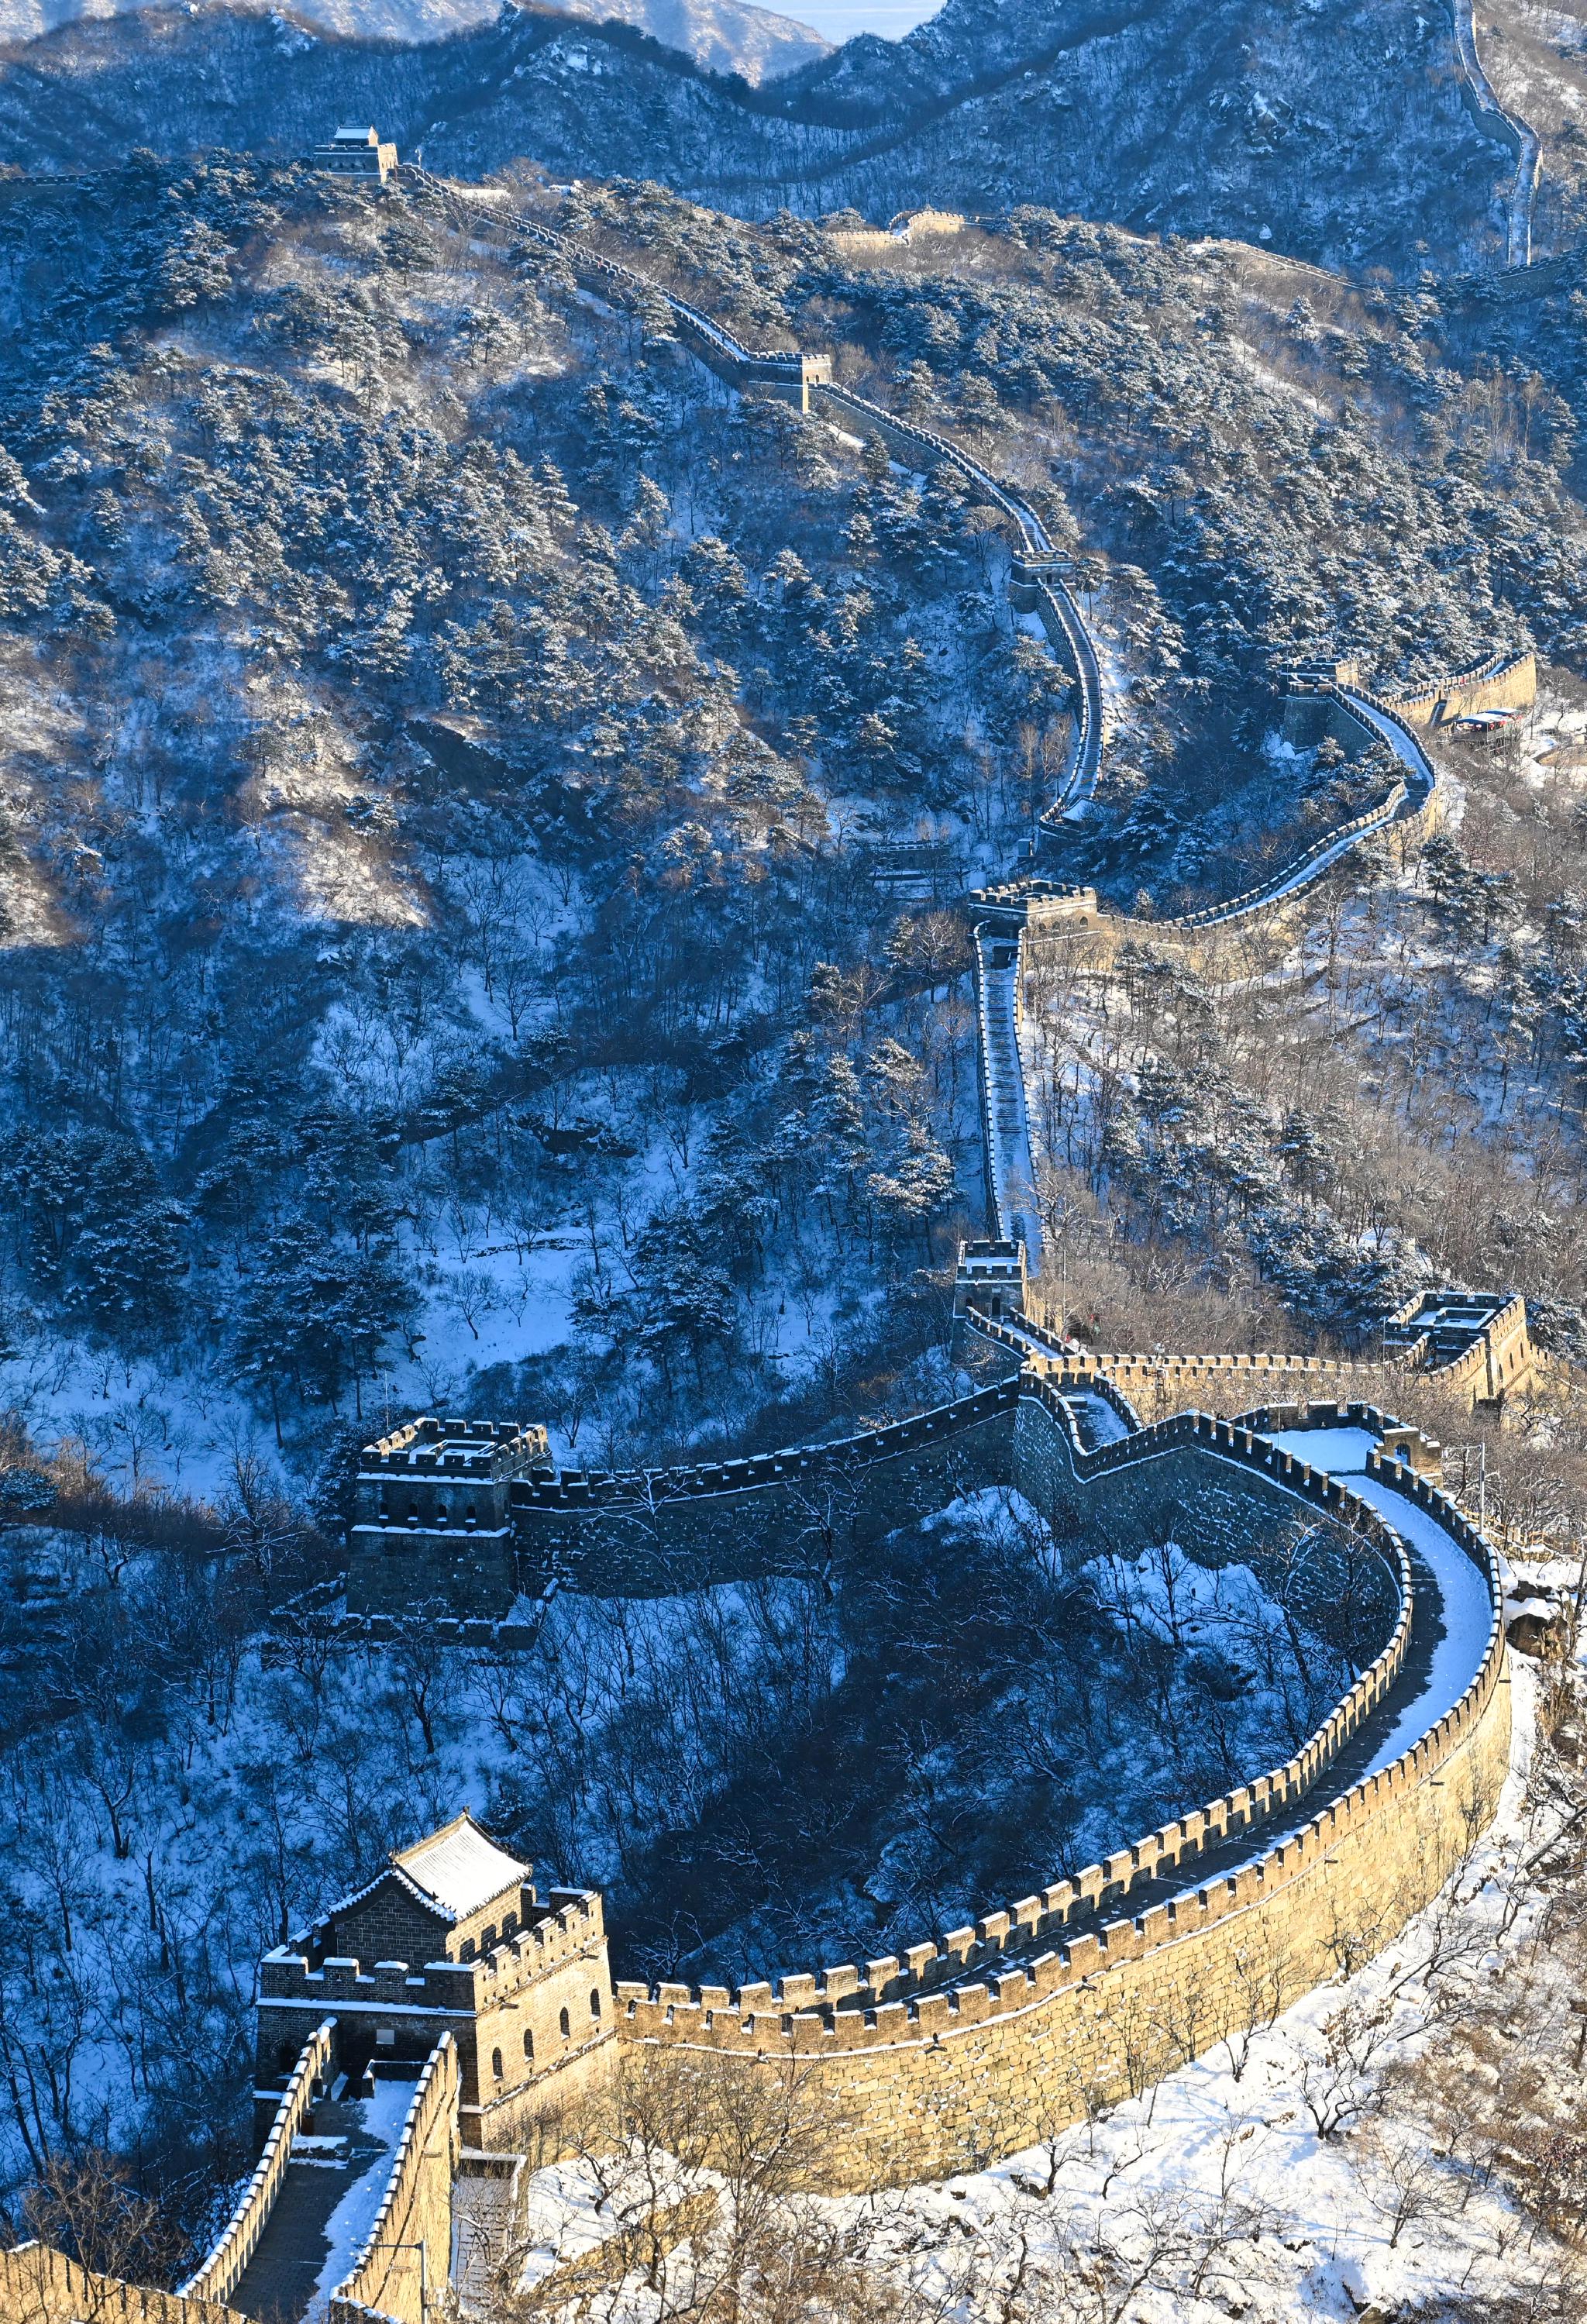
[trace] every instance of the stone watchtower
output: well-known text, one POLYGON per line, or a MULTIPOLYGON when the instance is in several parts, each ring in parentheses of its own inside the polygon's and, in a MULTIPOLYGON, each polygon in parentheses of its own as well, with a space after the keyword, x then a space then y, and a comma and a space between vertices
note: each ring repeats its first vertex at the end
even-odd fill
POLYGON ((1019 1240, 974 1240, 959 1244, 954 1294, 954 1315, 957 1323, 973 1307, 996 1322, 1020 1313, 1027 1302, 1027 1262, 1025 1244, 1019 1240))
POLYGON ((371 2066, 417 2074, 443 2033, 450 2030, 457 2047, 461 2087, 460 2129, 465 2146, 511 2148, 527 2116, 577 2098, 606 2062, 596 2055, 613 2036, 612 1991, 600 1893, 554 1888, 542 1903, 531 1881, 531 1868, 501 1849, 466 1813, 409 1849, 394 1853, 374 1879, 340 1901, 310 1928, 264 1955, 260 1969, 255 2093, 258 2136, 267 2133, 281 2091, 307 2040, 327 2018, 336 2021, 329 2080, 345 2073, 356 2087, 371 2066))
POLYGON ((364 1448, 355 1486, 354 1520, 349 1530, 349 1609, 355 1614, 406 1613, 430 1602, 456 1614, 474 1613, 483 1605, 510 1606, 517 1588, 509 1498, 512 1480, 549 1466, 549 1444, 544 1427, 513 1423, 486 1423, 424 1416, 364 1448))
POLYGON ((399 164, 396 144, 382 141, 375 127, 340 126, 328 143, 313 148, 309 158, 312 166, 376 187, 383 187, 395 173, 399 164))

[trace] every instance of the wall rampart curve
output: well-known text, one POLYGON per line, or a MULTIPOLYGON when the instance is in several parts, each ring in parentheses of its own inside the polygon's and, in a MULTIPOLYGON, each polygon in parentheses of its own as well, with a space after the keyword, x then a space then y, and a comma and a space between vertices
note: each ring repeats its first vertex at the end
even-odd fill
MULTIPOLYGON (((1062 1441, 1069 1480, 1084 1484, 1160 1462, 1186 1449, 1222 1458, 1272 1487, 1274 1505, 1298 1499, 1352 1530, 1376 1551, 1392 1579, 1396 1610, 1391 1634, 1375 1658, 1292 1759, 1120 1850, 1101 1864, 938 1940, 910 1949, 903 1964, 893 1958, 825 1971, 820 1981, 800 1977, 784 1980, 774 1999, 781 2015, 816 1997, 827 2004, 867 1993, 879 2004, 933 1988, 1049 1934, 1069 1932, 1104 1904, 1116 1904, 1230 1839, 1295 1809, 1387 1694, 1402 1671, 1415 1604, 1411 1572, 1404 1544, 1390 1526, 1334 1479, 1269 1443, 1253 1431, 1204 1414, 1183 1413, 1118 1443, 1087 1451, 1064 1399, 1066 1388, 1093 1387, 1087 1377, 1067 1381, 1026 1378, 1020 1384, 1022 1401, 1036 1408, 1062 1441)), ((770 1984, 740 1990, 763 2010, 772 2006, 770 1984)), ((1045 1488, 1027 1466, 1020 1482, 1034 1501, 1045 1488)), ((1351 1408, 1369 1425, 1378 1416, 1370 1406, 1351 1408)), ((637 1998, 640 1988, 624 1986, 619 1995, 637 1998)))
MULTIPOLYGON (((1254 1829, 1252 1785, 1119 1852, 1102 1865, 904 1956, 739 1989, 617 1983, 622 2037, 706 2048, 752 2063, 787 2058, 820 2064, 847 2122, 829 2168, 835 2184, 948 2169, 1045 2135, 1084 2111, 1087 2092, 1116 2095, 1141 2075, 1140 2040, 1163 2036, 1158 2071, 1206 2047, 1239 2023, 1252 1954, 1260 1952, 1287 2001, 1331 1971, 1340 1924, 1352 1914, 1382 1943, 1439 1887, 1468 1840, 1472 1817, 1487 1820, 1508 1758, 1509 1712, 1496 1567, 1489 1547, 1444 1497, 1400 1461, 1375 1461, 1375 1470, 1444 1526, 1486 1577, 1494 1611, 1481 1660, 1458 1701, 1389 1766, 1372 1772, 1231 1868, 1195 1881, 1194 1861, 1216 1839, 1254 1829)), ((1159 1445, 1190 1422, 1229 1455, 1249 1458, 1253 1430, 1191 1415, 1152 1433, 1159 1445)), ((1322 1506, 1369 1510, 1333 1479, 1306 1476, 1322 1506)), ((1337 1407, 1286 1406, 1250 1416, 1293 1419, 1337 1417, 1337 1407)), ((1094 1471, 1119 1466, 1117 1446, 1086 1455, 1074 1439, 1071 1449, 1094 1471)))

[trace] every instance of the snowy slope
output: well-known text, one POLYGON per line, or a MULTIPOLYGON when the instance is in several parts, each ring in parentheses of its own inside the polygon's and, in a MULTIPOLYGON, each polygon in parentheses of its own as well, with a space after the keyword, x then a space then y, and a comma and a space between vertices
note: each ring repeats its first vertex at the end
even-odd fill
MULTIPOLYGON (((1113 9, 1053 0, 955 0, 901 41, 865 34, 809 61, 754 48, 770 19, 727 0, 665 0, 687 16, 660 15, 662 0, 633 0, 610 11, 688 49, 638 48, 627 26, 582 26, 545 7, 475 20, 440 40, 447 18, 426 15, 429 36, 414 46, 311 37, 309 23, 391 27, 346 0, 313 0, 346 11, 336 18, 259 10, 139 11, 109 23, 69 23, 0 63, 0 158, 29 166, 100 164, 138 143, 180 152, 215 144, 295 152, 324 134, 328 117, 367 120, 447 174, 475 178, 530 155, 559 177, 639 176, 749 217, 855 206, 873 219, 922 203, 979 213, 1029 202, 1161 232, 1232 235, 1329 263, 1482 263, 1502 255, 1499 192, 1510 160, 1462 103, 1449 22, 1405 0, 1321 0, 1301 12, 1269 0, 1139 0, 1113 9), (720 56, 716 26, 746 77, 778 75, 774 100, 701 75, 696 60, 720 56)), ((30 11, 53 0, 0 0, 30 11)), ((608 0, 580 0, 595 16, 608 0)))

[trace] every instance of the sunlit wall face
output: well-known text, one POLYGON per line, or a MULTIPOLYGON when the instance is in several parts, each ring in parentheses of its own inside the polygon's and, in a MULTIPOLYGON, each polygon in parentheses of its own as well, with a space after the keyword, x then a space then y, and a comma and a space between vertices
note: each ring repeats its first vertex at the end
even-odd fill
POLYGON ((891 38, 899 38, 938 11, 942 0, 762 0, 762 4, 814 28, 835 43, 841 42, 863 31, 891 38))

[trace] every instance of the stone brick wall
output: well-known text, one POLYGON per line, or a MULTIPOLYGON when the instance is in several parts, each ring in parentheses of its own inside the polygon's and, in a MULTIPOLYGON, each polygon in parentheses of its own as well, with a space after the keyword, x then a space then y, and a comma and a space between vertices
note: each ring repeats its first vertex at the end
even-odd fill
POLYGON ((1010 1380, 890 1428, 750 1461, 631 1476, 566 1473, 545 1486, 532 1480, 514 1488, 513 1517, 524 1586, 556 1571, 567 1586, 595 1594, 657 1595, 770 1573, 811 1570, 835 1553, 851 1550, 972 1489, 1009 1480, 1017 1389, 1010 1380))
MULTIPOLYGON (((1274 1817, 1273 1798, 1256 1784, 1121 1851, 1085 1874, 905 1956, 741 1990, 618 1984, 620 2037, 706 2047, 754 2072, 769 2059, 807 2061, 820 2075, 835 2116, 822 2184, 848 2189, 944 2173, 1011 2151, 1078 2117, 1091 2101, 1140 2087, 1251 2021, 1273 1987, 1286 2004, 1331 1975, 1344 1950, 1358 1958, 1389 1941, 1439 1887, 1492 1812, 1509 1760, 1509 1704, 1495 1573, 1487 1546, 1437 1490, 1402 1462, 1379 1462, 1382 1473, 1436 1517, 1486 1574, 1496 1609, 1481 1664, 1463 1698, 1392 1766, 1327 1801, 1297 1827, 1290 1788, 1281 1837, 1229 1873, 1194 1884, 1196 1849, 1274 1817), (1130 1895, 1171 1869, 1180 1893, 1130 1914, 1130 1895)), ((1293 1766, 1263 1783, 1313 1786, 1339 1741, 1344 1705, 1313 1742, 1310 1780, 1293 1766)), ((1294 1462, 1289 1481, 1324 1507, 1350 1504, 1343 1489, 1294 1462)), ((1217 1423, 1213 1441, 1242 1459, 1241 1429, 1217 1423)), ((1082 1457, 1101 1475, 1122 1447, 1082 1457)))
POLYGON ((144 2289, 88 2271, 63 2255, 34 2241, 0 2251, 0 2316, 6 2324, 251 2324, 237 2310, 205 2299, 144 2289))
POLYGON ((797 2057, 817 2064, 834 2112, 823 2184, 854 2189, 946 2174, 1029 2144, 1082 2116, 1089 2100, 1125 2096, 1250 2023, 1270 1974, 1286 2005, 1333 1973, 1344 1945, 1360 1955, 1389 1941, 1457 1865, 1472 1832, 1490 1819, 1509 1759, 1509 1681, 1493 1667, 1459 1714, 1390 1771, 1324 1809, 1296 1840, 1241 1873, 1130 1921, 1115 1921, 983 1984, 825 2021, 817 2010, 749 2018, 667 2000, 628 2001, 619 2029, 625 2038, 701 2043, 755 2070, 765 2056, 797 2057))
POLYGON ((478 2012, 465 2047, 461 2100, 466 2134, 471 2145, 497 2149, 512 2147, 527 2113, 566 2104, 570 2092, 586 2086, 597 2055, 614 2034, 611 1978, 601 1899, 590 1892, 553 1891, 553 1901, 564 1904, 568 1940, 557 1957, 531 1978, 514 1979, 507 1967, 478 1987, 478 2012))
POLYGON ((220 2237, 198 2270, 180 2287, 183 2296, 222 2302, 230 2299, 260 2242, 284 2180, 293 2142, 310 2114, 327 2073, 333 2049, 334 2021, 323 2022, 305 2043, 271 2122, 254 2171, 220 2237))
POLYGON ((337 1915, 325 1932, 325 1950, 328 1954, 368 1962, 398 1961, 416 1966, 456 1953, 448 1940, 452 1926, 444 1914, 429 1908, 395 1880, 383 1880, 372 1892, 337 1915))

